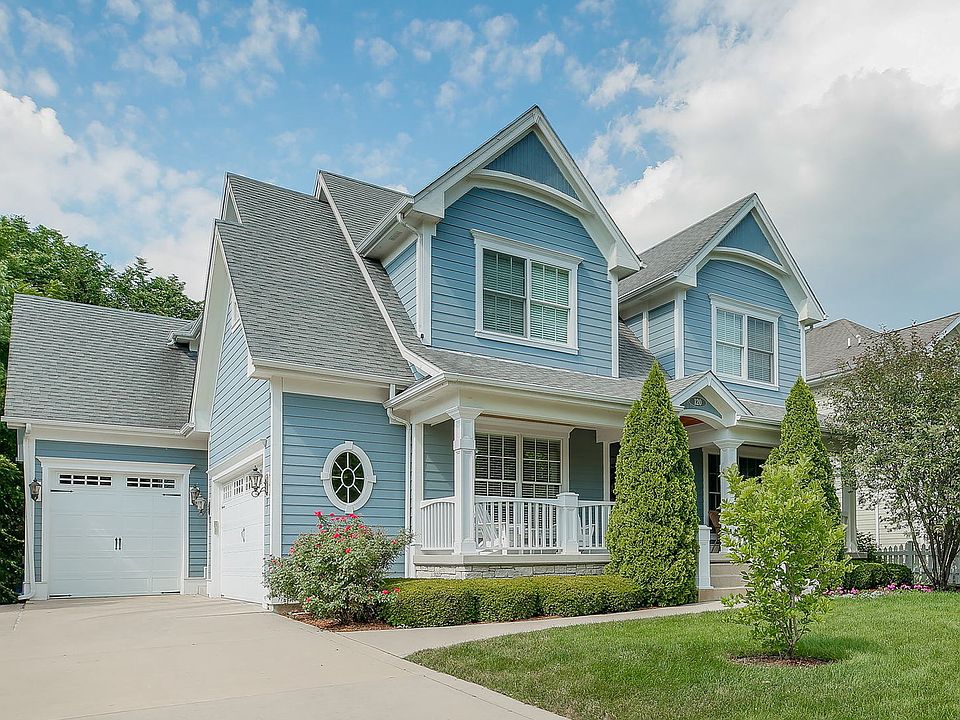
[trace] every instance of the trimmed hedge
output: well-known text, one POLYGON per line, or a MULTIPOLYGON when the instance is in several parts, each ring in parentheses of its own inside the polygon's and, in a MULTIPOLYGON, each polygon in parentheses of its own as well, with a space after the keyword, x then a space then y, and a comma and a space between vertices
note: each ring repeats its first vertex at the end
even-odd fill
POLYGON ((410 627, 425 627, 464 624, 476 622, 500 622, 526 619, 543 615, 574 616, 633 610, 644 606, 645 594, 640 586, 627 579, 614 576, 537 576, 505 579, 436 580, 424 579, 411 579, 389 583, 390 601, 384 606, 383 619, 390 625, 410 627))
POLYGON ((863 561, 854 561, 844 576, 843 587, 848 590, 855 588, 859 590, 874 589, 891 583, 902 584, 913 584, 913 574, 910 568, 900 564, 863 561))

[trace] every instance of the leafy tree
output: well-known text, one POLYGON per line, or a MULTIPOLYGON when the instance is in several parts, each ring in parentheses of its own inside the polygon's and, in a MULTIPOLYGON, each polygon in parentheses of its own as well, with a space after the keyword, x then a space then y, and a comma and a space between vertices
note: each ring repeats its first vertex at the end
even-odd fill
POLYGON ((819 421, 816 402, 810 388, 802 378, 798 377, 786 401, 786 412, 781 425, 780 444, 772 450, 766 462, 769 465, 797 465, 805 459, 809 461, 809 473, 806 480, 820 488, 829 514, 838 525, 842 522, 841 508, 834 482, 833 466, 825 446, 819 421))
MULTIPOLYGON (((4 402, 13 298, 16 293, 39 295, 74 302, 133 310, 177 317, 194 318, 200 313, 201 305, 185 296, 183 283, 176 276, 156 277, 143 259, 139 258, 129 267, 119 273, 106 262, 103 255, 87 247, 71 243, 59 231, 40 225, 32 229, 24 218, 16 216, 0 216, 0 408, 4 402)), ((16 600, 13 588, 19 583, 22 572, 23 532, 23 493, 21 472, 10 472, 16 456, 16 434, 0 426, 0 602, 16 600)))
POLYGON ((751 627, 754 635, 770 650, 788 657, 795 656, 797 643, 812 623, 824 614, 828 601, 823 593, 840 583, 847 560, 838 559, 846 533, 829 512, 820 484, 810 481, 816 470, 809 460, 796 465, 765 463, 761 478, 743 478, 735 467, 725 470, 732 499, 724 502, 721 510, 724 521, 721 538, 732 560, 744 565, 745 594, 723 599, 725 604, 738 607, 734 618, 751 627))
POLYGON ((0 604, 16 602, 23 575, 24 502, 22 473, 17 465, 6 457, 0 456, 0 604))
POLYGON ((626 419, 616 467, 616 498, 606 539, 611 558, 606 571, 635 581, 647 590, 649 604, 674 605, 697 600, 698 526, 694 470, 690 461, 687 434, 673 406, 662 370, 655 363, 641 391, 641 398, 634 403, 626 419))
POLYGON ((859 496, 869 504, 886 508, 885 521, 908 530, 917 546, 929 545, 930 556, 921 553, 923 568, 932 585, 942 589, 948 585, 950 569, 960 550, 960 340, 928 344, 914 332, 908 340, 897 333, 886 333, 874 339, 835 382, 828 397, 834 413, 832 429, 841 441, 840 464, 856 485, 859 496))

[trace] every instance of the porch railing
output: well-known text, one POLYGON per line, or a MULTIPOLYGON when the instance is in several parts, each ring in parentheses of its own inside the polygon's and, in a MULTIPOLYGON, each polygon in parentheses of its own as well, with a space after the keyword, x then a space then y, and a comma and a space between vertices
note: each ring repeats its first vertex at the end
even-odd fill
MULTIPOLYGON (((604 540, 613 503, 598 501, 581 501, 575 493, 564 493, 553 499, 535 499, 504 497, 477 497, 474 507, 474 537, 479 551, 485 553, 562 553, 599 552, 605 549, 604 540)), ((452 551, 454 544, 454 521, 456 506, 453 496, 423 501, 420 507, 417 541, 423 551, 452 551)))

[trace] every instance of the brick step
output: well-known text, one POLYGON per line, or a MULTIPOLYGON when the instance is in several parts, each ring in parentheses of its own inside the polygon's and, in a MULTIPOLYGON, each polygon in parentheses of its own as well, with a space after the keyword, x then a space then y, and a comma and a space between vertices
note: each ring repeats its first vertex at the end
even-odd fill
POLYGON ((698 596, 699 602, 715 601, 727 596, 745 593, 745 587, 737 587, 721 588, 715 587, 710 589, 702 589, 698 591, 698 596))

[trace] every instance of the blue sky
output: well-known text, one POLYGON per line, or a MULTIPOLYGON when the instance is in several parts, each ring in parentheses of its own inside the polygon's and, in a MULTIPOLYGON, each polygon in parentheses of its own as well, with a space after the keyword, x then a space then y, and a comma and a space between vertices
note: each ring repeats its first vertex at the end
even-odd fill
POLYGON ((0 211, 59 228, 122 263, 141 253, 160 271, 181 274, 193 295, 201 295, 206 255, 224 172, 234 171, 309 192, 319 166, 414 192, 532 104, 540 104, 635 246, 642 249, 752 190, 758 192, 831 316, 895 326, 957 310, 960 245, 960 56, 955 43, 960 17, 954 3, 876 1, 771 3, 760 0, 680 0, 668 3, 585 0, 570 3, 396 4, 262 0, 243 2, 136 0, 24 3, 0 0, 0 155, 0 211))

